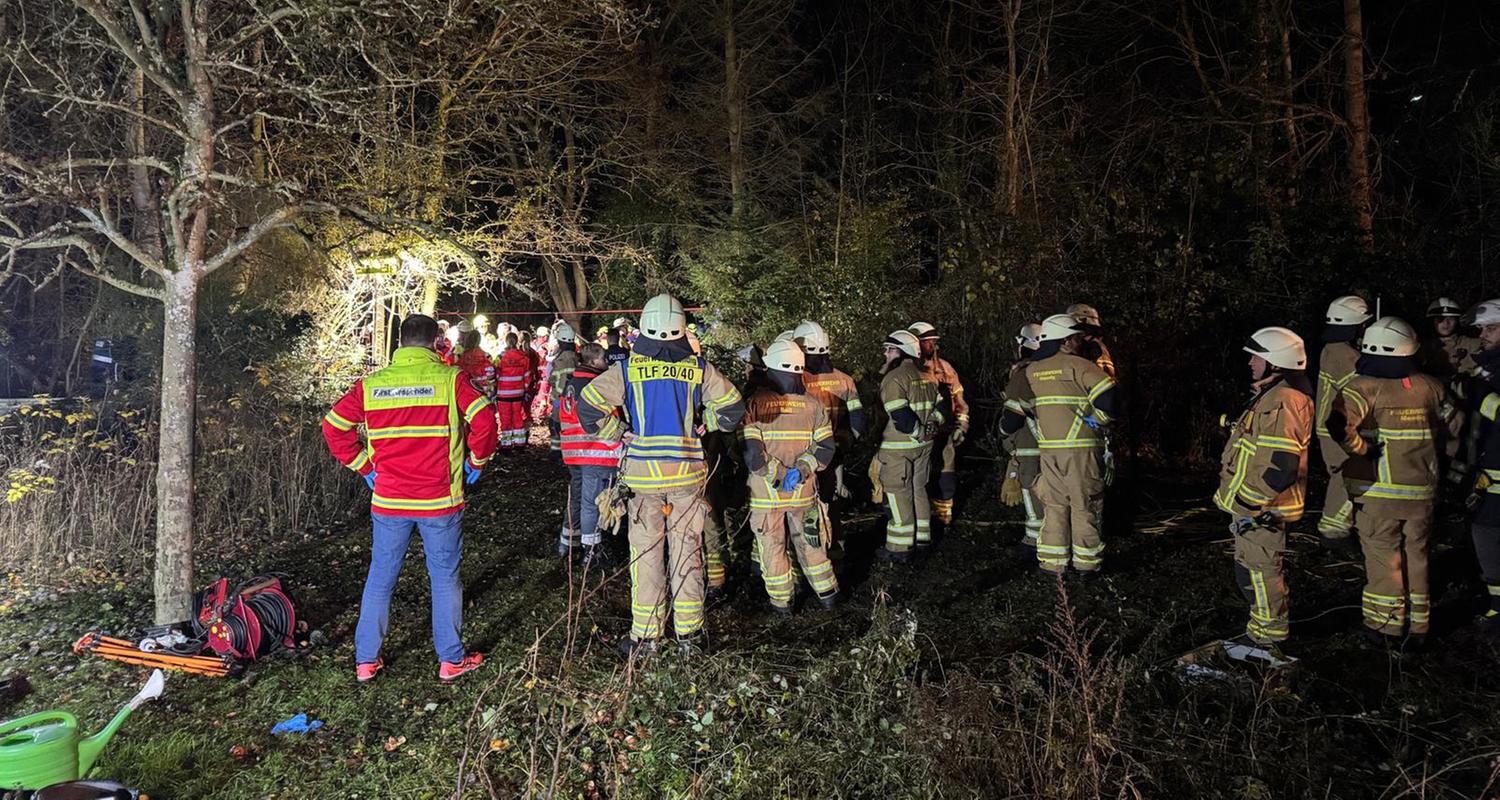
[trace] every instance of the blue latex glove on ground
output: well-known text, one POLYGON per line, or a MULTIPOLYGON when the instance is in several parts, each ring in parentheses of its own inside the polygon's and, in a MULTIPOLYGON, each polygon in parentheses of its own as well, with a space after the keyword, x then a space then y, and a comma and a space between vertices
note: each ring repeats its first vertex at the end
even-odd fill
POLYGON ((482 473, 480 469, 473 466, 466 460, 464 464, 465 481, 466 485, 474 485, 480 477, 482 473))
POLYGON ((324 723, 320 720, 315 719, 310 721, 305 713, 300 713, 276 724, 271 731, 272 735, 299 734, 309 733, 322 727, 324 723))
POLYGON ((373 470, 362 476, 370 489, 373 491, 377 473, 373 470))
POLYGON ((783 479, 781 490, 784 492, 791 492, 796 490, 803 480, 803 476, 799 468, 794 467, 787 470, 783 479))
POLYGON ((1083 423, 1092 430, 1097 431, 1102 425, 1101 421, 1092 415, 1081 418, 1083 423))

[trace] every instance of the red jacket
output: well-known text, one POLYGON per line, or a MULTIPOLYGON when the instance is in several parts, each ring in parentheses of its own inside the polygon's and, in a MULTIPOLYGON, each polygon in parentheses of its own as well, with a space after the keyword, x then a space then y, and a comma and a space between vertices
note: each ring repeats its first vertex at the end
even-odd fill
POLYGON ((458 358, 456 364, 467 376, 478 382, 486 394, 492 396, 494 388, 495 376, 495 368, 488 355, 480 348, 476 347, 471 349, 464 350, 458 358))
POLYGON ((530 358, 520 348, 509 348, 501 355, 496 369, 497 397, 501 400, 524 400, 524 396, 531 385, 533 374, 530 358))
POLYGON ((440 516, 463 508, 465 444, 470 465, 482 469, 496 449, 498 422, 484 393, 459 369, 443 365, 439 356, 429 348, 403 347, 394 352, 391 365, 357 382, 323 418, 322 429, 331 453, 344 465, 362 475, 376 472, 372 511, 397 516, 440 516), (355 426, 365 424, 367 442, 363 442, 355 426))
MULTIPOLYGON (((574 371, 565 389, 558 399, 558 413, 561 437, 561 454, 566 465, 619 467, 621 442, 588 434, 583 428, 578 418, 577 411, 578 396, 586 385, 600 374, 599 370, 580 365, 574 371)), ((618 416, 618 409, 611 414, 618 416)))

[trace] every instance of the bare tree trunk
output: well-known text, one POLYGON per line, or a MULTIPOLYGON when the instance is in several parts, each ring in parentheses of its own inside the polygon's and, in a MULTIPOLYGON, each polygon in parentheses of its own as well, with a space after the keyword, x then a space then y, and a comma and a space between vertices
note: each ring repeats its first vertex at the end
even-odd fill
MULTIPOLYGON (((160 260, 162 253, 160 212, 154 207, 150 168, 141 164, 130 166, 133 240, 151 257, 160 260)), ((132 107, 136 113, 130 120, 128 136, 128 150, 132 156, 141 157, 146 155, 145 125, 143 121, 145 113, 145 76, 142 70, 136 69, 133 74, 130 86, 132 107)))
POLYGON ((1018 43, 1016 35, 1016 26, 1021 10, 1022 0, 1008 0, 1004 13, 1007 56, 1007 79, 1005 104, 1004 209, 1006 214, 1013 217, 1018 213, 1021 189, 1020 170, 1020 138, 1017 128, 1019 118, 1020 88, 1018 66, 1018 43))
POLYGON ((743 221, 746 209, 747 179, 744 149, 745 99, 740 73, 740 56, 736 36, 734 10, 732 3, 725 9, 725 42, 724 46, 725 78, 724 93, 729 151, 729 161, 728 168, 730 183, 732 221, 737 225, 743 221))
POLYGON ((1344 0, 1346 119, 1349 133, 1348 166, 1350 181, 1350 200, 1360 232, 1361 246, 1366 253, 1373 252, 1373 202, 1371 178, 1368 159, 1369 124, 1363 60, 1363 44, 1361 0, 1344 0))
POLYGON ((184 267, 173 273, 165 285, 157 483, 157 530, 154 586, 156 623, 167 624, 189 619, 191 607, 190 600, 194 585, 193 555, 194 463, 194 442, 196 390, 196 310, 199 285, 194 269, 184 267))

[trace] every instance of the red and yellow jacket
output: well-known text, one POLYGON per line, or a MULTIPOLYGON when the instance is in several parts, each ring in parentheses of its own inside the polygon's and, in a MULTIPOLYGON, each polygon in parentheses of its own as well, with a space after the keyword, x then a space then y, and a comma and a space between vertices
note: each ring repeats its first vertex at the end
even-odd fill
MULTIPOLYGON (((578 411, 579 396, 583 390, 602 371, 586 366, 578 366, 571 374, 566 387, 558 400, 557 407, 561 437, 561 452, 564 463, 570 466, 595 466, 618 467, 622 450, 621 441, 587 433, 579 422, 578 411)), ((618 409, 612 409, 610 414, 618 417, 618 409)))
POLYGON ((509 348, 499 357, 496 369, 497 398, 502 401, 522 401, 531 387, 534 373, 530 357, 519 348, 509 348))
POLYGON ((446 366, 432 349, 419 347, 401 347, 394 353, 391 364, 359 381, 334 404, 321 425, 332 456, 362 476, 376 471, 372 511, 397 516, 438 516, 451 513, 463 507, 465 444, 470 464, 481 469, 495 453, 498 422, 484 393, 458 368, 446 366), (356 425, 365 424, 366 442, 361 441, 356 425))
POLYGON ((467 375, 479 384, 483 392, 488 396, 493 396, 495 380, 495 368, 489 357, 481 348, 476 347, 471 349, 464 350, 456 359, 456 365, 467 375))

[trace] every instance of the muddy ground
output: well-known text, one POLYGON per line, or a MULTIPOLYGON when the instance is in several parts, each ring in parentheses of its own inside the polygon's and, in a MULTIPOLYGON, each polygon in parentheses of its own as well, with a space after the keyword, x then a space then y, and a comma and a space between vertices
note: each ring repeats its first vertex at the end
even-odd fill
MULTIPOLYGON (((851 510, 848 555, 839 568, 848 601, 831 612, 806 608, 787 620, 768 613, 759 584, 741 569, 733 599, 709 612, 710 652, 686 657, 670 651, 627 671, 609 647, 628 627, 628 578, 573 575, 561 568, 553 550, 566 484, 544 448, 501 456, 472 497, 466 523, 467 640, 489 655, 485 669, 455 687, 438 685, 427 630, 427 586, 415 543, 398 589, 384 675, 370 687, 353 682, 351 633, 367 554, 367 521, 302 532, 270 531, 259 541, 215 542, 203 573, 286 572, 316 633, 308 651, 255 665, 237 680, 174 676, 163 701, 139 711, 103 756, 95 774, 130 782, 158 797, 952 797, 1478 797, 1494 793, 1500 742, 1498 650, 1467 627, 1477 589, 1460 522, 1445 523, 1434 559, 1437 630, 1426 652, 1401 656, 1356 637, 1361 568, 1318 548, 1308 521, 1296 527, 1291 558, 1295 671, 1230 670, 1230 678, 1185 685, 1175 659, 1186 650, 1240 632, 1246 611, 1231 578, 1226 521, 1209 507, 1208 486, 1191 477, 1147 474, 1110 492, 1106 578, 1089 584, 1041 576, 1011 546, 1022 535, 1018 512, 999 506, 993 461, 966 462, 959 522, 929 557, 908 566, 874 562, 882 521, 874 506, 851 510), (272 724, 300 711, 326 721, 325 729, 306 737, 272 737, 272 724), (1060 592, 1072 613, 1060 616, 1060 592)), ((35 691, 1 709, 0 717, 64 707, 95 728, 142 682, 139 669, 70 654, 70 644, 89 628, 128 632, 149 618, 150 580, 142 575, 73 571, 62 590, 14 578, 0 606, 0 645, 6 674, 25 674, 35 691)))

